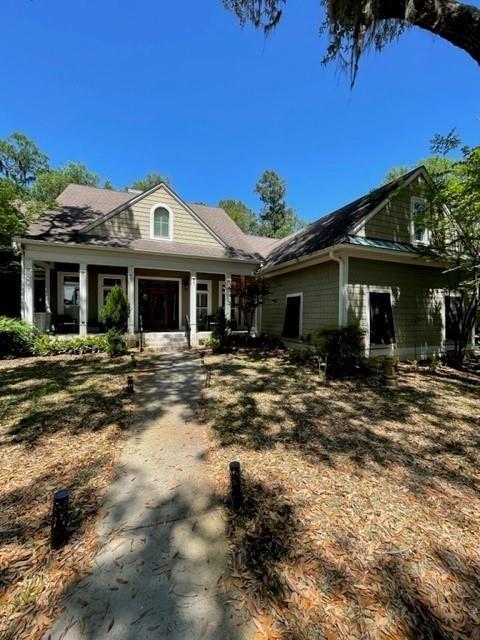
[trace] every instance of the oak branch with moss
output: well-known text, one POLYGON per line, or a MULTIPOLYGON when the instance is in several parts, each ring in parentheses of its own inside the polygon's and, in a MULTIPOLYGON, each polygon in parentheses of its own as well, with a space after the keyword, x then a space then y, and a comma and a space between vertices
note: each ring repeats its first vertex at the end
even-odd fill
MULTIPOLYGON (((475 6, 450 0, 321 0, 326 12, 326 17, 321 30, 329 34, 330 41, 323 61, 327 63, 335 59, 349 67, 352 75, 352 83, 355 78, 360 58, 363 52, 372 47, 380 51, 385 45, 399 37, 408 28, 414 26, 419 27, 439 36, 467 52, 480 65, 480 8, 475 6)), ((268 33, 279 23, 288 0, 223 0, 224 6, 235 13, 242 24, 250 23, 268 33)))

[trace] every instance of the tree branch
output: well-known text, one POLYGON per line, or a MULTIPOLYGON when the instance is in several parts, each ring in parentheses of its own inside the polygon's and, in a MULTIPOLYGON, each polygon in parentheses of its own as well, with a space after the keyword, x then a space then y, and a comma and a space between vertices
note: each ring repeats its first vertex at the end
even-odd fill
POLYGON ((480 65, 480 8, 475 6, 457 2, 453 0, 379 0, 377 17, 381 20, 393 19, 402 21, 429 31, 445 39, 454 45, 466 51, 480 65))

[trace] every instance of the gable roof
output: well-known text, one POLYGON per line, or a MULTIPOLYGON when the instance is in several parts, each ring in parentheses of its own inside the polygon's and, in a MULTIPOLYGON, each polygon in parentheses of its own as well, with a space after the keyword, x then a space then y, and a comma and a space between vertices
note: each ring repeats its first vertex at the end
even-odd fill
POLYGON ((297 258, 311 254, 344 241, 355 229, 359 224, 365 222, 369 215, 385 205, 390 197, 398 190, 404 187, 418 175, 425 173, 425 168, 421 166, 410 171, 382 186, 368 193, 299 230, 299 231, 286 238, 271 250, 262 269, 267 270, 281 264, 297 258))
POLYGON ((211 231, 212 235, 219 238, 222 244, 217 248, 200 245, 144 239, 129 239, 110 236, 106 238, 95 236, 94 227, 160 186, 139 194, 130 192, 104 189, 82 185, 71 184, 57 197, 58 208, 45 211, 36 221, 31 224, 24 235, 25 239, 53 241, 71 244, 86 244, 92 246, 107 246, 115 248, 127 248, 140 251, 181 254, 233 259, 240 259, 260 262, 263 257, 247 239, 247 237, 222 208, 203 205, 184 203, 196 218, 211 231))

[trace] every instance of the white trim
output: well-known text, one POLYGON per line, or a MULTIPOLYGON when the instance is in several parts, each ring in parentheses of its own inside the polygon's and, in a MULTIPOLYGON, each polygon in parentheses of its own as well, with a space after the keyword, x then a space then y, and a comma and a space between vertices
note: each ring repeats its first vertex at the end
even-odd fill
MULTIPOLYGON (((303 335, 303 292, 296 292, 298 293, 294 293, 286 294, 286 299, 287 299, 291 297, 300 297, 299 321, 299 333, 297 337, 298 338, 302 337, 303 335)), ((285 308, 284 315, 286 311, 286 302, 285 304, 285 308)), ((296 339, 294 338, 287 338, 290 339, 296 339)))
POLYGON ((22 319, 32 325, 34 321, 34 267, 32 258, 22 255, 22 319))
MULTIPOLYGON (((360 221, 353 228, 348 231, 349 235, 359 235, 360 229, 364 228, 377 213, 387 205, 391 198, 398 191, 393 191, 376 207, 366 216, 360 221)), ((404 182, 398 186, 398 190, 401 191, 421 175, 427 180, 431 180, 430 179, 426 170, 422 165, 404 182)))
POLYGON ((109 260, 107 265, 124 267, 133 266, 137 268, 159 269, 159 260, 162 260, 162 269, 168 270, 189 271, 193 268, 197 271, 205 273, 219 274, 223 272, 227 265, 238 274, 252 275, 260 263, 259 260, 235 260, 224 257, 209 257, 177 253, 173 254, 154 251, 140 251, 132 249, 115 247, 92 247, 80 244, 73 246, 66 243, 22 239, 22 242, 29 256, 35 260, 45 260, 68 263, 78 264, 82 257, 91 265, 98 265, 105 266, 105 260, 109 260), (108 258, 101 253, 109 253, 108 258), (56 250, 56 254, 51 253, 56 250))
POLYGON ((101 320, 100 311, 103 306, 103 294, 104 286, 103 280, 106 278, 112 278, 121 280, 122 284, 122 289, 125 295, 127 294, 126 285, 126 276, 123 274, 119 274, 104 273, 98 274, 97 283, 97 317, 99 321, 101 320))
POLYGON ((128 333, 132 336, 135 332, 135 278, 134 280, 135 269, 133 266, 129 266, 128 269, 127 293, 130 310, 128 321, 128 333))
POLYGON ((410 201, 410 240, 412 245, 419 246, 428 246, 431 241, 431 234, 429 230, 425 227, 424 232, 423 239, 419 241, 416 237, 415 228, 415 204, 421 203, 426 209, 428 203, 426 198, 418 196, 411 196, 410 201))
POLYGON ((366 321, 365 347, 367 356, 370 351, 378 350, 386 353, 387 354, 397 353, 396 343, 397 337, 397 332, 395 324, 395 320, 393 311, 394 307, 393 286, 362 285, 367 294, 366 297, 366 305, 364 305, 364 309, 366 321), (390 296, 390 301, 392 312, 393 327, 395 335, 395 342, 390 345, 372 344, 370 342, 370 293, 388 293, 390 296))
POLYGON ((138 280, 156 280, 163 281, 178 282, 179 303, 178 308, 178 331, 181 331, 184 325, 182 321, 182 282, 183 282, 181 278, 170 277, 146 276, 142 275, 135 277, 135 311, 136 327, 140 326, 139 325, 139 291, 138 280))
POLYGON ((86 263, 80 263, 79 268, 79 335, 83 336, 87 336, 88 320, 88 267, 86 263))
POLYGON ((207 293, 207 316, 212 315, 212 281, 203 279, 197 279, 196 284, 196 293, 195 298, 196 310, 197 326, 198 324, 198 313, 197 294, 199 293, 198 286, 200 284, 207 284, 207 291, 202 291, 202 293, 207 293))
POLYGON ((172 241, 174 238, 174 214, 171 208, 167 204, 160 202, 158 202, 151 207, 150 212, 150 238, 154 240, 172 241), (155 236, 154 231, 155 224, 154 223, 154 218, 156 210, 161 208, 165 209, 168 213, 168 237, 159 236, 155 236))
POLYGON ((189 317, 191 333, 191 343, 196 346, 197 344, 197 318, 196 295, 197 273, 196 271, 190 271, 189 296, 189 317))
POLYGON ((207 286, 207 294, 208 298, 207 309, 209 315, 213 314, 212 313, 212 281, 210 280, 201 279, 197 279, 197 292, 198 290, 198 284, 206 284, 207 286))
MULTIPOLYGON (((80 271, 57 271, 57 315, 63 315, 65 314, 63 293, 64 279, 65 276, 73 276, 78 277, 80 286, 80 271)), ((78 305, 70 305, 80 307, 80 299, 78 305)))

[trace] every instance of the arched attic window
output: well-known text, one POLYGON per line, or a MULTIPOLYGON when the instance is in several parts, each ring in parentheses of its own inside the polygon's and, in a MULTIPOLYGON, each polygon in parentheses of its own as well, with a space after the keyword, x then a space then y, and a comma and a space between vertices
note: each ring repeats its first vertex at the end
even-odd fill
POLYGON ((168 207, 162 204, 157 204, 152 207, 151 212, 151 236, 153 239, 168 240, 173 240, 173 213, 168 207))

